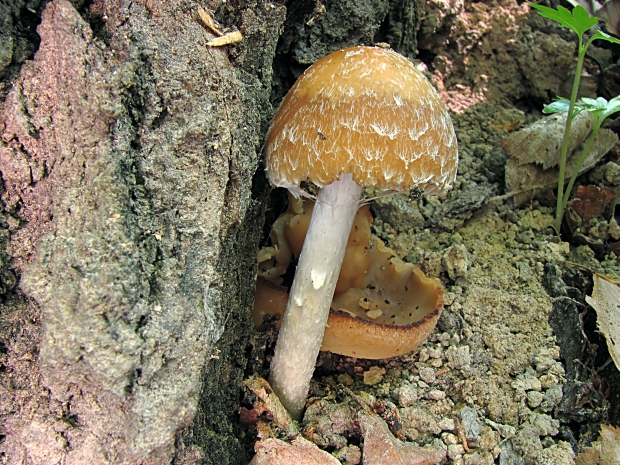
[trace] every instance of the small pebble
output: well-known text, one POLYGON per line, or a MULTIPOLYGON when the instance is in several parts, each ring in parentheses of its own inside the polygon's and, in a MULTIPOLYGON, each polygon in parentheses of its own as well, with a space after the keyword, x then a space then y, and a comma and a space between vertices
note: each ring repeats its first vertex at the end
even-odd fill
POLYGON ((447 347, 450 345, 451 335, 450 333, 445 332, 441 334, 440 334, 438 338, 442 345, 442 346, 447 347))
POLYGON ((555 384, 548 388, 544 395, 543 400, 541 404, 541 408, 546 411, 549 411, 556 407, 561 402, 563 395, 563 391, 561 385, 555 384))
POLYGON ((420 379, 429 384, 435 383, 434 382, 436 378, 435 371, 433 368, 427 367, 420 367, 419 370, 420 379))
POLYGON ((430 348, 428 351, 430 358, 439 359, 437 358, 442 358, 443 354, 443 350, 440 348, 430 348))
POLYGON ((432 367, 439 368, 443 365, 443 361, 439 358, 434 358, 430 360, 428 362, 432 367))
POLYGON ((485 419, 485 423, 487 424, 500 433, 503 438, 509 438, 513 437, 516 433, 516 429, 515 427, 494 422, 488 419, 485 419))
POLYGON ((469 453, 464 455, 463 460, 464 465, 494 465, 494 459, 491 453, 486 453, 481 454, 478 452, 473 453, 469 453))
POLYGON ((447 450, 447 454, 450 459, 454 460, 461 457, 465 452, 463 445, 459 443, 460 444, 454 444, 448 445, 447 450))
POLYGON ((400 411, 400 419, 403 429, 414 429, 423 434, 425 433, 439 436, 442 431, 439 427, 435 419, 435 415, 425 408, 413 406, 412 407, 402 408, 400 411))
POLYGON ((543 389, 547 389, 554 385, 556 385, 559 383, 559 379, 556 375, 550 374, 545 374, 540 377, 541 385, 543 389))
POLYGON ((565 370, 563 366, 560 362, 555 362, 548 370, 548 374, 558 375, 556 376, 563 377, 565 374, 565 370))
POLYGON ((372 386, 381 382, 386 371, 385 369, 381 367, 373 366, 363 373, 364 384, 367 385, 372 386))
POLYGON ((473 441, 479 441, 481 432, 482 432, 483 424, 480 420, 476 411, 476 410, 470 407, 465 407, 460 410, 461 423, 466 436, 468 440, 473 441))
POLYGON ((532 390, 537 391, 541 391, 542 387, 539 379, 534 377, 528 377, 526 378, 518 379, 514 381, 511 385, 514 389, 519 390, 530 391, 532 390))
POLYGON ((456 294, 452 292, 446 292, 444 295, 443 299, 445 307, 446 306, 451 306, 454 301, 456 297, 456 294))
POLYGON ((555 419, 550 416, 546 414, 532 413, 528 419, 531 424, 538 429, 539 436, 555 436, 559 431, 559 420, 555 419))
POLYGON ((490 451, 494 449, 501 441, 501 436, 499 432, 492 429, 490 426, 486 425, 482 428, 481 438, 478 444, 480 449, 483 451, 490 451))
POLYGON ((441 400, 445 399, 446 395, 444 391, 436 390, 431 390, 428 394, 428 398, 432 400, 441 400))
POLYGON ((544 396, 544 394, 538 391, 531 391, 527 392, 527 398, 528 406, 531 408, 537 408, 542 403, 544 396))
POLYGON ((559 465, 573 465, 575 462, 575 456, 570 444, 560 440, 559 442, 543 450, 538 457, 541 463, 559 465))
POLYGON ((455 280, 460 277, 463 278, 467 278, 469 265, 470 265, 468 257, 467 250, 463 244, 455 244, 447 249, 442 258, 442 262, 451 280, 455 280))
POLYGON ((443 441, 447 446, 452 445, 459 444, 459 437, 451 433, 444 432, 441 436, 443 441))
POLYGON ((417 390, 414 386, 410 385, 404 385, 394 390, 394 396, 397 401, 401 407, 407 407, 413 405, 418 399, 418 394, 417 390))
POLYGON ((448 362, 448 366, 454 369, 468 368, 471 363, 471 357, 470 350, 469 346, 464 345, 458 347, 452 346, 446 351, 446 355, 448 362))
POLYGON ((555 361, 553 358, 549 357, 536 357, 535 356, 534 361, 536 365, 536 371, 540 373, 546 371, 552 366, 554 365, 555 361))
POLYGON ((438 425, 442 430, 447 431, 454 431, 456 427, 455 422, 452 418, 442 418, 438 423, 438 425))

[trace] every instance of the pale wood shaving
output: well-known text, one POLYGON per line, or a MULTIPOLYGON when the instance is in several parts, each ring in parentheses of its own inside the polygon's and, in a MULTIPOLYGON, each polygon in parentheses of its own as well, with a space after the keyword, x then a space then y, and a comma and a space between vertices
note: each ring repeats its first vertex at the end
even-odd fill
POLYGON ((233 44, 240 42, 243 38, 242 33, 238 31, 234 31, 221 36, 214 39, 207 43, 207 45, 212 47, 216 47, 233 44))
POLYGON ((223 34, 216 25, 214 17, 208 12, 199 6, 198 9, 198 13, 200 18, 206 27, 207 26, 216 36, 222 36, 223 34))
POLYGON ((260 377, 254 376, 244 381, 245 386, 257 397, 257 401, 254 407, 262 412, 267 410, 271 415, 273 424, 278 427, 287 432, 290 437, 292 437, 299 433, 290 416, 278 398, 273 392, 271 387, 267 381, 260 377))

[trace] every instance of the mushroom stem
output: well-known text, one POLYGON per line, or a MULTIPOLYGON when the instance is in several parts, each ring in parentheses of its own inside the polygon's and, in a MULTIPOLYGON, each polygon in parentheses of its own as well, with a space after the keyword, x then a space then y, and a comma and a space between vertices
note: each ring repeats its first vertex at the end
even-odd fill
POLYGON ((359 206, 362 190, 353 180, 351 174, 341 174, 339 180, 323 188, 319 192, 299 259, 286 310, 282 323, 271 366, 270 382, 273 389, 293 418, 300 419, 305 405, 305 401, 321 344, 331 304, 355 214, 359 206))

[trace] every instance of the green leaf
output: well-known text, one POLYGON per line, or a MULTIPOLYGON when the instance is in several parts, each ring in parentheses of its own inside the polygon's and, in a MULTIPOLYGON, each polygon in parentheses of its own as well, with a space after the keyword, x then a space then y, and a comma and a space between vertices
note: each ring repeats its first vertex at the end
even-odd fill
POLYGON ((601 97, 594 99, 586 97, 581 98, 580 103, 576 104, 601 119, 601 122, 609 116, 619 111, 620 111, 620 95, 608 101, 605 98, 601 97))
POLYGON ((598 97, 596 100, 597 103, 596 103, 599 107, 600 108, 604 108, 608 107, 609 104, 607 100, 603 97, 598 97))
POLYGON ((598 18, 590 15, 585 8, 580 5, 578 5, 573 9, 572 14, 575 26, 580 28, 581 33, 585 33, 587 31, 592 27, 598 23, 598 18))
POLYGON ((613 114, 619 111, 620 111, 620 96, 618 96, 613 98, 608 102, 606 107, 601 114, 602 118, 604 119, 613 114))
POLYGON ((598 100, 586 97, 584 97, 580 100, 583 102, 587 105, 590 106, 595 106, 598 100))
POLYGON ((572 13, 566 8, 561 5, 557 7, 557 10, 541 5, 530 3, 529 5, 534 9, 538 10, 538 14, 546 18, 554 20, 563 26, 572 30, 577 33, 580 37, 593 26, 598 23, 598 19, 589 15, 587 11, 580 5, 577 5, 572 11, 572 13))
POLYGON ((614 37, 602 31, 599 30, 595 31, 595 32, 590 40, 591 41, 598 39, 605 40, 616 44, 620 44, 620 39, 614 37))
POLYGON ((568 112, 570 104, 570 100, 562 98, 557 100, 556 100, 549 104, 544 106, 543 110, 542 110, 544 114, 548 114, 568 112))
POLYGON ((608 104, 607 100, 602 97, 600 97, 596 99, 588 98, 589 97, 584 97, 580 100, 585 104, 586 110, 591 111, 595 109, 605 109, 608 105, 608 104))

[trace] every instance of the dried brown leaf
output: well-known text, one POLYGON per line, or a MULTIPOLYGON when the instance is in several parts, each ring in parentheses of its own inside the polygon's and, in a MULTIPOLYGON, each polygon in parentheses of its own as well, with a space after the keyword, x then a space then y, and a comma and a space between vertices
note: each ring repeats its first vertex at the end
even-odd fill
MULTIPOLYGON (((501 140, 500 144, 502 148, 511 158, 515 158, 519 165, 534 163, 542 166, 545 170, 558 165, 560 158, 560 152, 566 121, 566 114, 558 114, 545 117, 501 140)), ((568 153, 572 153, 586 138, 591 131, 592 123, 592 115, 588 112, 584 111, 574 118, 571 127, 571 136, 569 140, 568 153)))
POLYGON ((581 453, 576 457, 575 465, 620 465, 620 428, 606 425, 601 425, 601 433, 599 439, 581 453))
POLYGON ((595 274, 593 278, 594 282, 594 289, 591 297, 586 295, 586 302, 596 310, 599 330, 605 336, 610 354, 617 368, 620 368, 620 287, 595 274))
POLYGON ((579 187, 574 200, 569 203, 571 207, 581 219, 582 222, 586 222, 601 215, 605 210, 615 199, 615 195, 614 191, 606 187, 600 188, 593 185, 579 187))
MULTIPOLYGON (((508 152, 509 156, 506 166, 505 177, 507 188, 512 192, 519 192, 514 198, 517 206, 521 205, 531 200, 535 194, 553 188, 557 188, 559 173, 557 168, 544 169, 536 163, 522 163, 522 159, 518 155, 518 150, 526 150, 522 147, 519 149, 515 148, 510 150, 517 150, 517 153, 508 152)), ((580 174, 595 166, 599 159, 603 157, 618 141, 618 136, 612 131, 608 129, 600 129, 590 153, 585 160, 581 168, 580 174)), ((565 178, 568 179, 571 175, 581 151, 578 149, 569 156, 566 167, 565 178)))
POLYGON ((605 2, 601 9, 597 11, 596 16, 600 18, 605 24, 608 32, 616 35, 620 35, 620 2, 616 0, 612 0, 605 2))
POLYGON ((239 417, 239 422, 243 425, 251 426, 256 427, 259 417, 262 412, 261 412, 255 408, 250 410, 242 406, 239 411, 240 416, 239 417))
POLYGON ((415 444, 401 441, 394 437, 389 430, 388 426, 384 420, 376 415, 361 412, 359 415, 359 421, 364 439, 363 460, 364 465, 436 465, 446 458, 446 451, 442 449, 436 449, 428 447, 421 448, 415 444))

